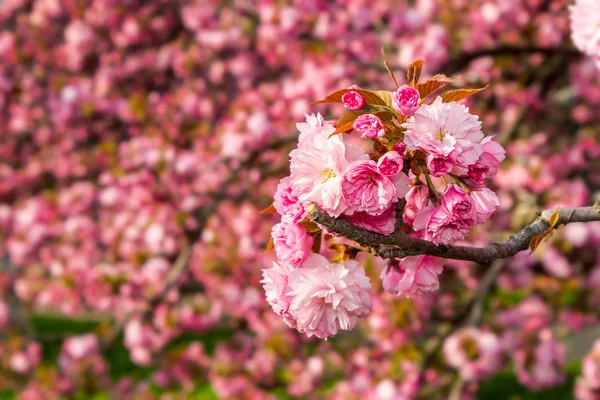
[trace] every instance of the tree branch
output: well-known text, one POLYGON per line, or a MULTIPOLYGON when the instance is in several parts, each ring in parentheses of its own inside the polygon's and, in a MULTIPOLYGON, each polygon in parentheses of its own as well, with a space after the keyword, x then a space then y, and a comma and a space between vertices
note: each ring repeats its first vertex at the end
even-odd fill
MULTIPOLYGON (((339 235, 355 241, 361 245, 374 248, 381 258, 401 258, 417 255, 428 255, 451 259, 466 260, 481 263, 488 263, 498 259, 507 258, 527 249, 532 238, 550 227, 548 220, 557 209, 551 209, 538 213, 538 217, 530 224, 504 242, 500 243, 493 243, 484 247, 478 247, 451 245, 437 245, 431 242, 410 236, 398 230, 387 236, 362 229, 355 226, 346 220, 333 218, 314 204, 310 204, 307 211, 312 220, 339 235)), ((561 208, 559 212, 559 220, 555 227, 574 222, 587 222, 600 221, 600 201, 593 206, 574 208, 561 208)))

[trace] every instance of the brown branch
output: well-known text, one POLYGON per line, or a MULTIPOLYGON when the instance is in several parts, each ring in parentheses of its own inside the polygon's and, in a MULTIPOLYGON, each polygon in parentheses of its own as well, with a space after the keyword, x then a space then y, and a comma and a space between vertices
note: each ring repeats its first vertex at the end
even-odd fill
MULTIPOLYGON (((365 246, 377 249, 378 255, 383 258, 401 258, 417 255, 428 255, 451 259, 466 260, 481 263, 488 263, 498 259, 508 258, 528 248, 531 240, 535 235, 543 232, 550 227, 548 220, 556 209, 545 210, 539 214, 536 220, 502 243, 493 243, 484 247, 478 247, 451 245, 437 245, 432 242, 412 237, 398 230, 388 236, 372 232, 356 227, 346 220, 333 218, 314 204, 308 206, 308 214, 313 220, 333 232, 365 246)), ((587 222, 600 221, 600 202, 593 206, 576 208, 560 208, 559 219, 555 227, 574 222, 587 222)))

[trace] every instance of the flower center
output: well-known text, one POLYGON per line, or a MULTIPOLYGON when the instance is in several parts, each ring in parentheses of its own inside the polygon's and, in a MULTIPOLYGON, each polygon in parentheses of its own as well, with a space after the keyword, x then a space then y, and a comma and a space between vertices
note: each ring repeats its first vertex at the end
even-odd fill
POLYGON ((326 169, 320 173, 326 179, 320 183, 324 183, 331 178, 333 178, 337 176, 333 170, 329 169, 326 169))
POLYGON ((443 142, 444 138, 445 138, 446 132, 444 132, 440 127, 438 134, 438 140, 441 142, 443 142))

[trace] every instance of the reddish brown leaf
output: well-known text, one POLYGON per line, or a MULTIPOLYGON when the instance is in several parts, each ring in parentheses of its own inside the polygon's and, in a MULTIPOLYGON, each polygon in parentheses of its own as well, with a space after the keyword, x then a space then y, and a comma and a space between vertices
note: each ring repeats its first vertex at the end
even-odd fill
POLYGON ((529 246, 531 252, 535 251, 544 238, 545 234, 545 232, 542 232, 542 233, 535 235, 531 240, 529 246))
POLYGON ((342 89, 330 94, 323 99, 315 102, 312 104, 317 104, 333 102, 342 102, 342 97, 345 93, 353 91, 359 94, 364 97, 367 104, 380 105, 387 105, 386 102, 373 92, 367 90, 359 89, 342 89))
POLYGON ((457 89, 449 90, 441 94, 442 101, 445 102, 460 101, 487 88, 490 85, 486 85, 486 86, 482 88, 466 89, 457 89))
POLYGON ((407 72, 407 80, 409 85, 414 87, 418 82, 423 67, 424 61, 425 60, 418 60, 409 65, 407 72))
POLYGON ((268 214, 277 212, 277 211, 272 203, 270 206, 260 212, 260 214, 268 214))
POLYGON ((428 80, 424 83, 420 84, 416 84, 415 88, 419 91, 421 100, 423 99, 436 90, 456 81, 456 79, 450 78, 445 75, 441 74, 437 74, 428 80))

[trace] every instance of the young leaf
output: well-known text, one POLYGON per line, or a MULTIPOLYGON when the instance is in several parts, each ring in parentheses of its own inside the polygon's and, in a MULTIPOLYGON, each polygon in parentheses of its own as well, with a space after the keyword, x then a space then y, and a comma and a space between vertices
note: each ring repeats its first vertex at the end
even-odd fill
POLYGON ((460 101, 487 88, 490 85, 486 85, 486 86, 482 88, 470 89, 457 89, 449 90, 441 94, 442 101, 445 102, 460 101))
POLYGON ((390 107, 392 106, 392 100, 393 92, 380 90, 381 91, 374 91, 373 93, 377 95, 379 97, 387 104, 384 104, 390 107))
POLYGON ((421 100, 424 99, 430 94, 436 90, 456 81, 456 79, 450 78, 445 75, 441 74, 437 74, 428 80, 424 83, 420 84, 416 84, 415 88, 419 91, 421 100))
POLYGON ((260 212, 260 214, 268 214, 277 212, 277 211, 272 203, 270 206, 260 212))
POLYGON ((414 87, 418 82, 423 67, 424 61, 425 60, 418 60, 409 65, 407 73, 407 80, 409 85, 414 87))
POLYGON ((274 249, 274 241, 272 237, 271 236, 266 247, 265 252, 270 251, 270 250, 274 249))
POLYGON ((367 90, 359 89, 342 89, 330 94, 323 99, 315 102, 312 104, 317 104, 333 102, 342 102, 342 97, 345 93, 353 91, 359 94, 364 97, 367 104, 380 105, 387 105, 385 101, 373 92, 367 90))
POLYGON ((383 48, 382 46, 381 51, 383 57, 384 65, 386 69, 392 78, 397 89, 399 86, 393 72, 390 67, 386 56, 383 48))
POLYGON ((544 238, 545 234, 545 232, 542 232, 542 233, 535 235, 531 240, 529 246, 531 253, 535 251, 544 238))
POLYGON ((555 228, 559 220, 560 214, 559 209, 556 209, 549 219, 550 228, 548 229, 552 229, 555 228))

